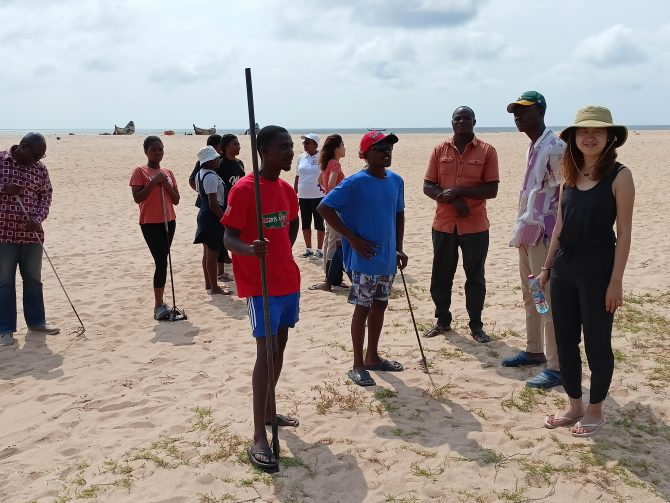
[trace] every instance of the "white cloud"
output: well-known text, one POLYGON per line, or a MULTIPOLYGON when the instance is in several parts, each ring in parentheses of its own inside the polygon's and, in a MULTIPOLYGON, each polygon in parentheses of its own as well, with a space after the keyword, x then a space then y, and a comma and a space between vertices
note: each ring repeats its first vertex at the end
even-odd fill
POLYGON ((576 47, 576 55, 581 60, 602 67, 608 67, 613 66, 642 64, 647 58, 645 52, 639 45, 635 39, 633 30, 619 24, 611 27, 600 33, 586 38, 576 47))

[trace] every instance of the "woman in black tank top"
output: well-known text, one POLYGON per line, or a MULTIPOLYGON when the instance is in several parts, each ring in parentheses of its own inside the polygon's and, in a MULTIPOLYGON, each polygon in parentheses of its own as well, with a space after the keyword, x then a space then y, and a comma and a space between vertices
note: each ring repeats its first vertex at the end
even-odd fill
POLYGON ((564 182, 558 216, 545 264, 539 277, 542 287, 551 279, 552 310, 562 381, 570 402, 568 411, 546 417, 544 424, 549 429, 572 425, 572 435, 578 437, 590 436, 606 423, 602 408, 611 383, 614 366, 611 339, 614 312, 623 302, 622 280, 631 244, 632 216, 635 190, 631 171, 616 161, 616 149, 627 140, 626 127, 614 125, 609 109, 591 106, 579 110, 574 124, 560 134, 567 145, 562 162, 564 182), (579 347, 582 330, 591 377, 589 404, 584 408, 581 387, 582 371, 579 347), (613 227, 616 222, 616 235, 613 227))

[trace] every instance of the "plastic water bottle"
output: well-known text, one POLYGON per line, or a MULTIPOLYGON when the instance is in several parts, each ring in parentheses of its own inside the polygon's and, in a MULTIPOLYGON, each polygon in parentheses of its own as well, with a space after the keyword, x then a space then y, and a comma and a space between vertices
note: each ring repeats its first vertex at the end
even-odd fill
POLYGON ((529 287, 535 306, 537 310, 540 314, 544 314, 549 312, 549 307, 547 303, 543 292, 541 288, 537 279, 533 274, 528 275, 529 287))

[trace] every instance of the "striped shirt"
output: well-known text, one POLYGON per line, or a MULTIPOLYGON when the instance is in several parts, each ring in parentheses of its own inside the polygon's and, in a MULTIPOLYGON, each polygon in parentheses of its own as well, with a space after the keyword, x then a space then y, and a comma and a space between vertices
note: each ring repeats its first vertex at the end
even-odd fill
POLYGON ((523 184, 520 193, 518 208, 518 216, 513 229, 510 243, 511 247, 535 246, 543 239, 551 239, 557 216, 561 180, 560 163, 565 146, 564 142, 547 128, 544 133, 533 143, 529 147, 526 157, 526 171, 523 184))
POLYGON ((20 166, 12 157, 12 152, 15 147, 6 151, 0 151, 0 243, 23 244, 37 243, 44 240, 44 233, 42 229, 36 232, 28 232, 23 229, 28 219, 17 200, 19 196, 24 207, 31 219, 41 224, 47 218, 52 198, 52 188, 47 168, 41 161, 29 166, 20 166), (12 183, 17 185, 21 188, 18 196, 11 196, 4 192, 4 185, 12 183))

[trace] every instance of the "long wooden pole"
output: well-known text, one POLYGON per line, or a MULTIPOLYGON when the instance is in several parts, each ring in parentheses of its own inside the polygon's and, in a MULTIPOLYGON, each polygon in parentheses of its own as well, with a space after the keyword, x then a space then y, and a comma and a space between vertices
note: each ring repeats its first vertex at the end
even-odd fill
MULTIPOLYGON (((272 435, 272 448, 275 458, 279 461, 279 441, 276 408, 274 364, 274 349, 276 342, 271 333, 271 327, 267 281, 266 261, 264 255, 260 260, 260 264, 266 346, 268 370, 268 382, 267 399, 271 415, 272 435)), ((251 139, 252 162, 254 177, 255 200, 257 219, 258 239, 263 241, 263 230, 260 183, 257 148, 253 94, 251 72, 251 68, 245 68, 249 121, 249 131, 251 139)))

